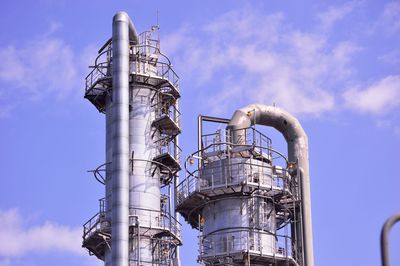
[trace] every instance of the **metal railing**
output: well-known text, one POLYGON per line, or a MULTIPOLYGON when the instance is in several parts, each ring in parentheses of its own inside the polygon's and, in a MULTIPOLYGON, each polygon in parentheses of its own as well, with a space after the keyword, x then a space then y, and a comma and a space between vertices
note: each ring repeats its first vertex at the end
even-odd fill
POLYGON ((177 201, 178 205, 182 203, 184 201, 194 192, 198 191, 200 190, 196 189, 198 186, 198 179, 194 177, 196 176, 191 175, 193 176, 188 176, 182 181, 177 185, 177 192, 178 190, 177 201))
POLYGON ((163 106, 159 103, 156 103, 154 107, 155 107, 155 119, 160 119, 166 116, 170 118, 179 128, 180 126, 181 113, 180 112, 174 104, 172 104, 168 106, 163 106))
POLYGON ((141 45, 147 45, 155 47, 157 49, 159 49, 160 44, 158 39, 154 39, 153 36, 154 31, 145 31, 141 33, 140 33, 138 37, 138 43, 141 45))
MULTIPOLYGON (((159 47, 159 40, 152 39, 150 30, 139 35, 139 44, 137 45, 130 44, 130 52, 131 56, 130 63, 130 73, 142 75, 150 75, 156 78, 166 80, 175 87, 176 90, 179 91, 179 77, 172 68, 172 65, 168 57, 161 53, 159 47), (150 63, 152 59, 157 59, 152 63, 150 63)), ((93 89, 100 79, 111 78, 112 68, 112 41, 107 46, 96 58, 92 71, 86 76, 85 93, 93 89)))
POLYGON ((93 233, 98 232, 106 232, 110 233, 111 231, 111 225, 110 220, 106 218, 105 203, 105 198, 103 198, 99 200, 99 212, 97 213, 86 222, 83 226, 84 230, 83 231, 83 239, 85 240, 92 236, 93 233))
MULTIPOLYGON (((151 210, 147 209, 130 207, 129 212, 130 217, 129 222, 129 226, 137 226, 137 219, 133 217, 139 217, 140 227, 169 231, 177 237, 180 238, 181 223, 175 219, 173 215, 167 211, 151 210)), ((84 241, 91 237, 95 232, 111 233, 111 222, 110 215, 106 212, 105 207, 105 198, 100 199, 100 211, 88 220, 83 226, 84 229, 83 236, 84 241)))
POLYGON ((253 156, 264 157, 272 162, 273 156, 271 155, 276 154, 277 158, 281 158, 287 161, 285 157, 280 153, 272 149, 272 140, 260 132, 253 127, 248 128, 232 130, 218 130, 214 133, 210 134, 202 135, 202 145, 204 148, 198 152, 198 155, 207 159, 202 162, 210 162, 216 160, 220 160, 222 153, 226 155, 230 152, 240 152, 251 151, 253 156), (233 141, 233 135, 238 136, 234 143, 233 141))
POLYGON ((272 142, 271 139, 259 131, 253 126, 252 127, 240 129, 230 130, 226 133, 228 142, 233 142, 232 136, 235 135, 239 135, 238 139, 236 141, 237 143, 251 145, 257 146, 259 147, 263 147, 267 149, 271 149, 272 142))
POLYGON ((199 192, 208 190, 212 190, 223 187, 228 187, 239 186, 245 183, 266 189, 284 191, 291 194, 291 188, 295 187, 294 181, 289 174, 287 169, 280 169, 278 174, 276 171, 276 166, 272 167, 267 165, 260 165, 247 162, 240 162, 224 166, 218 165, 211 167, 207 165, 208 177, 204 179, 203 170, 193 172, 185 177, 177 186, 178 196, 178 204, 180 204, 192 194, 195 192, 199 192), (234 173, 234 178, 232 178, 226 174, 227 172, 234 173))
MULTIPOLYGON (((170 232, 179 238, 180 238, 180 234, 181 224, 168 212, 163 212, 156 210, 152 210, 141 208, 130 208, 129 215, 133 217, 139 217, 140 227, 145 227, 151 229, 160 229, 165 230, 170 232)), ((132 225, 136 225, 136 219, 132 219, 132 225)))
POLYGON ((279 256, 282 258, 292 258, 294 254, 292 250, 290 237, 286 235, 276 235, 268 232, 246 228, 243 228, 235 230, 229 230, 206 236, 199 236, 199 253, 202 258, 206 257, 227 256, 236 253, 240 253, 251 252, 272 257, 279 256))
POLYGON ((156 148, 157 152, 156 156, 165 154, 169 154, 170 155, 179 163, 181 159, 182 150, 180 147, 176 145, 174 140, 170 140, 172 139, 168 136, 166 136, 156 141, 155 143, 157 146, 156 148))
POLYGON ((158 61, 153 64, 149 64, 147 58, 142 58, 139 54, 138 59, 130 63, 130 73, 152 77, 169 81, 175 88, 179 92, 179 77, 173 69, 172 70, 171 64, 162 61, 158 61))

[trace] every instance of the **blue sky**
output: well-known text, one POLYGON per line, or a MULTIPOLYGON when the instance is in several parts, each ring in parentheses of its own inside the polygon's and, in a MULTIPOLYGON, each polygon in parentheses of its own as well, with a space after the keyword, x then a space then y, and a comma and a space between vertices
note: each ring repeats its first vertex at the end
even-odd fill
MULTIPOLYGON (((183 125, 181 142, 184 154, 194 152, 196 145, 196 118, 199 113, 230 118, 236 109, 251 103, 273 104, 286 109, 298 116, 309 137, 315 265, 328 266, 379 265, 379 231, 386 217, 399 211, 398 151, 400 147, 400 1, 206 1, 78 1, 54 0, 20 1, 3 1, 0 11, 0 143, 1 186, 0 193, 0 266, 67 265, 102 265, 93 257, 89 257, 80 246, 82 224, 98 211, 97 199, 103 197, 103 188, 87 171, 104 162, 104 117, 88 102, 83 99, 84 79, 99 47, 110 37, 112 16, 119 10, 127 11, 140 33, 156 23, 157 9, 161 28, 161 48, 172 60, 177 72, 181 77, 183 125)), ((184 242, 181 259, 184 266, 196 265, 197 243, 196 233, 184 225, 184 242)), ((400 226, 396 226, 391 235, 393 265, 400 265, 400 226)), ((271 129, 264 129, 270 134, 277 149, 285 152, 284 139, 271 129)))

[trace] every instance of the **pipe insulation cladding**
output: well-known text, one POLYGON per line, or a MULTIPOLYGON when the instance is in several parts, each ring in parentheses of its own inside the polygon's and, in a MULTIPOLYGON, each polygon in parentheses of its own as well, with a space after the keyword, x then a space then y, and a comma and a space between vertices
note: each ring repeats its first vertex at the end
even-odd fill
POLYGON ((125 266, 129 266, 129 167, 129 53, 130 35, 137 43, 137 36, 133 25, 128 15, 124 12, 119 12, 113 17, 112 38, 113 45, 112 54, 113 59, 112 76, 112 89, 113 102, 112 109, 113 113, 112 118, 113 141, 112 158, 112 212, 112 241, 111 248, 112 265, 125 266))

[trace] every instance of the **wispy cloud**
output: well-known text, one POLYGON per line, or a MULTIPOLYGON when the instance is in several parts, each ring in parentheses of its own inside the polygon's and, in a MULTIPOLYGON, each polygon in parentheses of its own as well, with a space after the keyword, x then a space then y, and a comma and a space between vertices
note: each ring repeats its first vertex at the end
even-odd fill
POLYGON ((81 248, 81 227, 73 228, 68 226, 60 225, 51 222, 47 222, 43 224, 28 227, 23 223, 24 219, 16 208, 10 210, 0 210, 0 257, 6 258, 0 262, 5 266, 14 257, 23 256, 32 253, 45 253, 59 251, 75 255, 85 255, 86 252, 81 248))
POLYGON ((384 28, 386 30, 390 33, 394 34, 395 33, 399 33, 400 31, 400 2, 398 1, 394 1, 387 3, 384 7, 384 8, 380 21, 381 24, 384 28))
MULTIPOLYGON (((75 55, 70 46, 60 39, 49 37, 34 40, 21 47, 10 46, 0 48, 0 57, 5 58, 6 64, 0 64, 0 80, 10 83, 20 90, 19 92, 32 99, 41 99, 45 97, 50 93, 57 97, 64 97, 76 90, 79 82, 75 55)), ((10 89, 16 89, 12 87, 6 87, 10 89)), ((2 90, 7 89, 3 87, 2 90)))
MULTIPOLYGON (((18 104, 13 99, 18 98, 22 101, 37 101, 50 98, 58 100, 70 99, 82 94, 83 79, 88 63, 89 54, 86 49, 77 52, 73 47, 62 39, 53 36, 54 32, 62 26, 57 23, 51 23, 48 31, 27 42, 20 45, 10 45, 0 46, 0 58, 2 58, 2 64, 0 64, 0 100, 2 103, 0 110, 0 117, 5 117, 12 105, 18 104)), ((93 60, 93 51, 91 55, 93 60)))
POLYGON ((327 42, 327 36, 313 31, 306 32, 295 28, 286 21, 284 15, 280 13, 270 14, 261 14, 250 8, 228 12, 211 21, 195 34, 190 31, 187 25, 165 39, 167 52, 171 52, 178 66, 180 66, 186 79, 190 79, 192 86, 202 87, 212 80, 220 80, 220 84, 212 84, 218 87, 218 91, 207 104, 213 112, 221 112, 221 106, 232 108, 232 103, 249 102, 260 102, 268 104, 276 103, 294 113, 309 114, 317 115, 324 112, 332 110, 336 103, 335 96, 332 90, 337 82, 345 79, 355 71, 351 64, 352 56, 360 50, 357 44, 347 41, 334 44, 327 42), (201 40, 208 40, 204 44, 201 40))
POLYGON ((358 7, 362 4, 362 1, 350 1, 345 3, 340 6, 332 6, 325 11, 321 12, 317 15, 317 18, 320 23, 320 25, 324 30, 328 30, 332 28, 335 24, 336 23, 341 20, 352 12, 358 7))
POLYGON ((388 113, 392 111, 400 106, 400 75, 395 76, 388 76, 363 88, 358 87, 349 89, 343 93, 343 97, 347 106, 352 109, 362 112, 376 114, 384 114, 388 113))
POLYGON ((378 60, 384 63, 385 64, 393 66, 397 66, 400 65, 400 50, 398 49, 394 49, 396 50, 392 50, 378 57, 378 60))
POLYGON ((395 135, 400 137, 400 126, 398 122, 391 120, 393 119, 388 119, 384 117, 381 117, 375 121, 375 126, 382 129, 387 130, 388 130, 394 134, 395 135))

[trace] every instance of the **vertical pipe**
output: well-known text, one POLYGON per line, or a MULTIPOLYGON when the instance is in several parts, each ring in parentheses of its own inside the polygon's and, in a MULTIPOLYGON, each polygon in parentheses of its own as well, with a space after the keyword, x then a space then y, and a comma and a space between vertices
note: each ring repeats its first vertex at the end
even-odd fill
MULTIPOLYGON (((171 184, 169 185, 168 186, 168 213, 171 217, 172 215, 172 188, 171 184)), ((173 218, 169 217, 169 225, 168 223, 169 229, 170 227, 172 231, 172 219, 173 218)), ((173 217, 175 218, 175 213, 173 217)))
MULTIPOLYGON (((178 229, 179 223, 179 214, 176 210, 178 196, 178 191, 177 186, 179 183, 179 174, 175 174, 177 175, 174 175, 174 214, 175 222, 178 229)), ((172 266, 180 266, 180 250, 179 246, 176 246, 175 255, 175 264, 172 266)))
POLYGON ((113 79, 112 83, 113 87, 113 118, 112 116, 113 130, 112 173, 112 266, 129 266, 129 165, 129 23, 130 19, 125 12, 118 12, 113 19, 113 30, 112 34, 113 46, 113 62, 112 73, 113 79))
MULTIPOLYGON (((105 192, 106 196, 105 201, 106 199, 106 217, 109 222, 112 218, 111 215, 112 206, 111 208, 112 194, 112 150, 113 140, 112 131, 113 133, 112 126, 113 126, 112 121, 112 107, 111 96, 107 96, 106 101, 105 117, 106 129, 106 166, 105 164, 106 169, 105 192)), ((107 249, 106 248, 104 258, 104 265, 107 266, 112 265, 111 258, 111 250, 107 249)))
POLYGON ((140 266, 141 259, 140 254, 140 229, 139 218, 140 217, 136 216, 137 222, 137 244, 138 242, 137 247, 137 266, 140 266))
MULTIPOLYGON (((199 152, 202 148, 202 123, 203 119, 202 115, 199 115, 198 118, 198 150, 199 152)), ((201 161, 199 158, 198 163, 198 169, 202 168, 201 167, 201 161)), ((200 156, 201 158, 201 154, 197 154, 200 156)), ((200 153, 202 153, 201 151, 200 153)))
MULTIPOLYGON (((177 227, 179 224, 179 213, 176 209, 178 196, 178 191, 177 187, 179 183, 179 173, 175 173, 174 176, 174 216, 177 227)), ((176 245, 174 266, 180 266, 180 249, 178 245, 177 247, 176 245)), ((174 117, 176 118, 179 116, 180 112, 179 99, 176 99, 176 104, 174 112, 175 112, 174 117)), ((178 154, 177 155, 180 143, 179 145, 179 136, 178 134, 175 138, 175 144, 174 142, 175 148, 175 158, 178 154)), ((177 120, 179 121, 178 125, 181 126, 180 121, 181 120, 177 120)))
POLYGON ((393 225, 398 222, 400 221, 400 213, 395 215, 394 215, 387 220, 382 228, 381 233, 380 239, 381 243, 381 256, 382 266, 390 266, 389 245, 389 232, 393 225))

